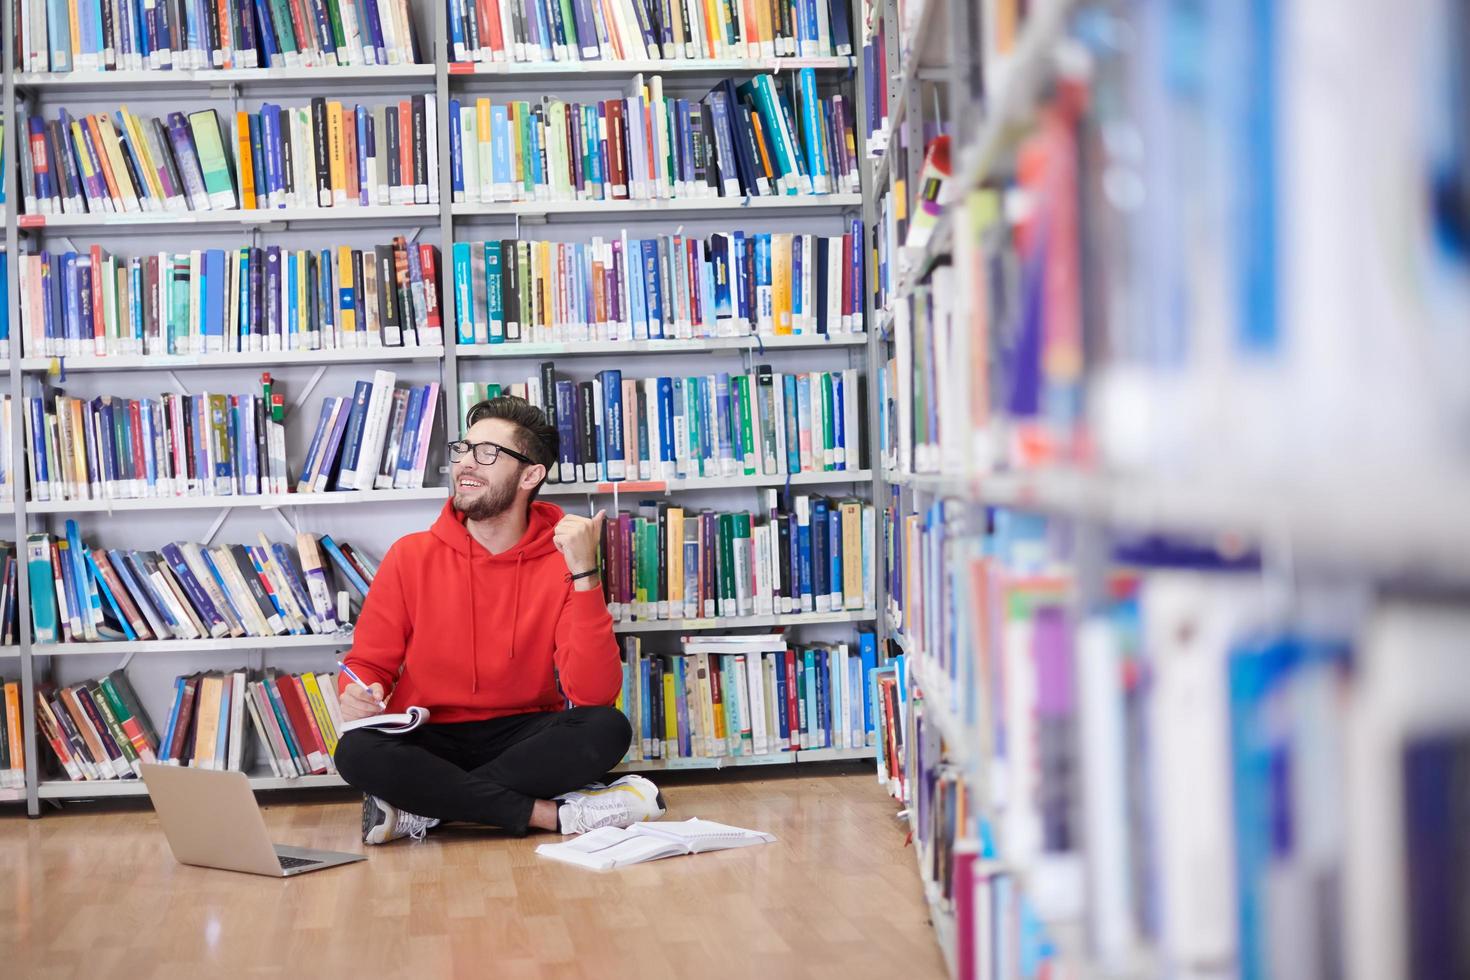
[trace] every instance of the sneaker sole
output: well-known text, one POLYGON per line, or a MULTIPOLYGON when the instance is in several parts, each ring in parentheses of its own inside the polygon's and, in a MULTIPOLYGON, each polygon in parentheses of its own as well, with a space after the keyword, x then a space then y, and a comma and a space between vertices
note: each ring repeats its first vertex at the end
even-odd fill
POLYGON ((365 800, 363 809, 362 822, 362 837, 365 844, 377 845, 388 842, 384 839, 374 839, 374 832, 381 827, 386 827, 388 820, 378 805, 365 800), (377 819, 380 815, 384 816, 381 821, 377 819))

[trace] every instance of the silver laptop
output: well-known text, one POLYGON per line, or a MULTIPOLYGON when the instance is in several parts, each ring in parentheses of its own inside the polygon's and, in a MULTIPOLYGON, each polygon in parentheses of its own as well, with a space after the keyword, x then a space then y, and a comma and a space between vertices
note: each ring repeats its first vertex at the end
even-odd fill
POLYGON ((241 772, 208 770, 145 763, 141 768, 146 786, 173 854, 179 863, 278 877, 285 877, 366 859, 365 855, 272 844, 247 777, 241 772))

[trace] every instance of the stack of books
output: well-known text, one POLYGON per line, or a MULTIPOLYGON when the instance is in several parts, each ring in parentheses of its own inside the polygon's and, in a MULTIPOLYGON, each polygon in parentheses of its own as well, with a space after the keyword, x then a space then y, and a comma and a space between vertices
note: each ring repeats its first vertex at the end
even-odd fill
POLYGON ((220 0, 204 4, 188 0, 116 0, 104 5, 66 5, 44 0, 20 0, 15 4, 17 61, 21 71, 65 73, 74 71, 251 69, 256 68, 413 64, 419 61, 419 41, 409 0, 220 0))
POLYGON ((443 345, 437 248, 398 237, 390 243, 359 250, 345 246, 312 251, 268 246, 169 252, 123 258, 94 245, 84 252, 43 252, 22 256, 19 264, 21 341, 23 356, 167 355, 292 350, 320 350, 443 345))
POLYGON ((733 4, 684 0, 661 4, 650 0, 449 0, 447 6, 452 54, 458 62, 533 62, 621 60, 656 60, 847 56, 853 54, 848 3, 843 0, 747 0, 733 4))
POLYGON ((36 644, 128 640, 189 640, 339 633, 349 628, 352 599, 330 573, 334 567, 343 584, 365 598, 377 567, 349 545, 303 532, 296 536, 295 547, 258 537, 259 545, 202 545, 190 542, 169 543, 158 551, 90 548, 82 540, 75 520, 67 520, 65 535, 36 532, 26 539, 33 633, 36 644))
POLYGON ((623 682, 617 704, 633 723, 634 737, 625 761, 683 758, 735 758, 804 750, 864 748, 876 742, 875 715, 867 679, 876 665, 876 641, 873 633, 860 631, 856 650, 848 644, 793 644, 781 633, 716 636, 684 636, 681 652, 665 656, 645 650, 641 637, 623 638, 623 682))
POLYGON ((609 369, 581 382, 557 378, 553 362, 543 362, 537 375, 511 385, 462 383, 459 398, 466 411, 483 399, 507 393, 541 406, 559 433, 559 459, 548 478, 552 482, 599 482, 623 480, 658 480, 854 471, 866 466, 862 380, 855 369, 831 372, 781 373, 761 364, 751 373, 623 379, 621 370, 609 369))
POLYGON ((452 255, 458 343, 478 344, 681 339, 749 336, 820 336, 863 332, 863 224, 856 218, 845 235, 829 236, 794 233, 717 233, 705 238, 677 235, 643 239, 628 236, 579 242, 497 240, 454 243, 452 255))
POLYGON ((604 588, 614 620, 621 621, 671 620, 710 617, 739 617, 794 613, 856 611, 871 607, 873 601, 872 506, 863 502, 797 495, 789 512, 777 507, 777 490, 767 491, 768 508, 764 513, 696 511, 662 502, 642 504, 639 513, 620 512, 606 521, 603 546, 604 588))
POLYGON ((453 200, 457 202, 661 200, 857 192, 859 183, 851 99, 838 94, 824 100, 818 92, 815 72, 808 67, 782 78, 761 74, 737 87, 729 78, 700 100, 664 98, 662 80, 655 75, 645 87, 641 74, 634 79, 628 96, 583 104, 558 101, 493 103, 485 97, 468 106, 451 99, 449 111, 453 200))
POLYGON ((431 93, 372 108, 316 98, 307 106, 285 107, 266 104, 256 113, 236 112, 231 133, 214 109, 168 113, 165 118, 139 116, 126 109, 75 117, 62 107, 55 119, 23 115, 20 167, 24 213, 32 215, 210 212, 239 209, 320 208, 438 203, 438 151, 435 98, 431 93))

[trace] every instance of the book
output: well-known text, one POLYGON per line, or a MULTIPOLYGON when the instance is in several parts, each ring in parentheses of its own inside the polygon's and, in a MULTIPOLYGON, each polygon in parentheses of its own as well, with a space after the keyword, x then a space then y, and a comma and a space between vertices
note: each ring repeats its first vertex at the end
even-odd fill
POLYGON ((371 729, 389 734, 403 734, 413 730, 428 720, 430 716, 429 710, 419 706, 410 706, 405 712, 385 713, 343 722, 339 729, 341 734, 364 728, 371 729))
POLYGON ((549 858, 595 870, 607 870, 664 858, 775 843, 776 838, 770 834, 699 819, 692 818, 684 821, 665 821, 637 823, 627 828, 604 827, 590 831, 565 842, 539 845, 535 853, 549 858))

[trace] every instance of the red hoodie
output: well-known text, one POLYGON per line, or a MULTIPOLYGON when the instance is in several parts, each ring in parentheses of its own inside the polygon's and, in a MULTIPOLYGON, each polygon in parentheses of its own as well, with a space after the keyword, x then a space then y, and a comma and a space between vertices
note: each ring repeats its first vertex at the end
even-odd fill
MULTIPOLYGON (((391 692, 387 708, 393 713, 418 704, 430 710, 431 722, 451 723, 563 708, 556 682, 575 705, 611 705, 621 688, 621 667, 611 619, 600 589, 577 591, 566 581, 567 565, 553 545, 553 530, 564 514, 558 506, 539 501, 532 504, 527 530, 515 547, 494 556, 468 535, 463 516, 448 502, 430 530, 401 537, 386 553, 355 628, 353 648, 344 661, 368 684, 378 682, 391 692)), ((343 673, 339 678, 339 692, 352 682, 343 673)))

